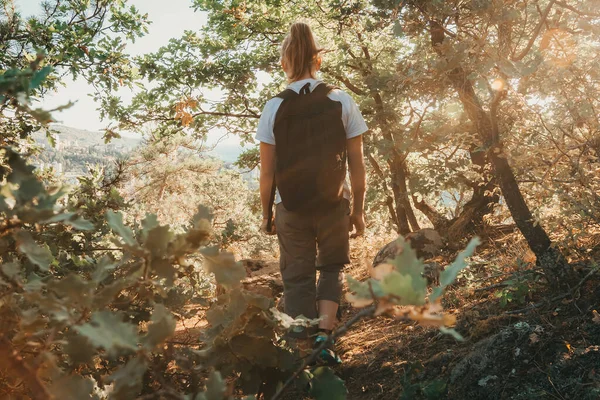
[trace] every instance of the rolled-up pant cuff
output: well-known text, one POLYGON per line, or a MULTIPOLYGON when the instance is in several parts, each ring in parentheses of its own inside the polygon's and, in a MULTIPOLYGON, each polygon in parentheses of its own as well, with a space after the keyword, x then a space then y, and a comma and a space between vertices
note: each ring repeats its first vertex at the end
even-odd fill
POLYGON ((343 266, 329 267, 319 267, 319 279, 317 285, 317 289, 316 300, 328 300, 339 304, 342 295, 343 287, 343 279, 344 275, 342 270, 343 266))

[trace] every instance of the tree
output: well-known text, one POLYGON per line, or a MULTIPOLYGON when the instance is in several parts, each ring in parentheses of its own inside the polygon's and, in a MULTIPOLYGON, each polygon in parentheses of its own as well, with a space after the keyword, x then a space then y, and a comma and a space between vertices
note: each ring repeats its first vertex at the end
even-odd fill
MULTIPOLYGON (((546 272, 548 280, 555 286, 568 286, 572 279, 572 270, 560 252, 553 246, 546 232, 534 218, 525 200, 509 162, 509 153, 504 143, 509 138, 511 128, 520 120, 509 105, 502 113, 503 99, 520 97, 513 87, 520 84, 518 80, 549 72, 545 68, 554 69, 555 63, 541 64, 542 59, 556 56, 544 51, 552 40, 564 46, 558 52, 558 57, 567 57, 585 48, 572 43, 565 50, 566 40, 573 40, 575 34, 589 35, 584 31, 578 32, 575 27, 595 15, 591 10, 591 2, 583 2, 574 8, 561 2, 549 1, 543 6, 539 3, 482 1, 469 3, 447 2, 409 2, 407 11, 402 16, 405 23, 419 26, 412 32, 416 38, 428 37, 433 50, 438 57, 436 73, 443 77, 454 89, 463 108, 479 137, 480 145, 493 166, 493 172, 513 219, 546 272), (491 98, 486 106, 482 100, 485 95, 491 98), (488 86, 478 84, 477 79, 484 79, 488 86)), ((572 60, 562 67, 565 74, 570 75, 572 60)), ((504 103, 519 104, 518 100, 504 103)))
POLYGON ((253 182, 244 180, 242 172, 211 157, 203 155, 204 147, 200 141, 179 134, 173 136, 161 137, 149 137, 147 141, 126 163, 124 170, 125 178, 119 185, 122 194, 131 207, 129 213, 133 219, 142 219, 147 212, 156 214, 160 222, 176 227, 185 225, 197 210, 198 205, 203 205, 211 209, 213 230, 218 233, 211 242, 241 258, 264 256, 270 257, 275 251, 275 244, 273 238, 265 238, 259 231, 260 222, 262 217, 258 195, 250 186, 253 182))
MULTIPOLYGON (((51 122, 51 110, 45 111, 31 108, 24 97, 37 98, 60 86, 68 75, 73 79, 82 77, 97 90, 96 96, 99 92, 109 93, 124 85, 130 85, 136 74, 124 49, 126 43, 147 32, 147 16, 140 15, 135 7, 128 7, 125 0, 93 0, 89 1, 71 0, 66 1, 56 0, 43 2, 41 15, 25 18, 16 11, 14 0, 0 0, 0 88, 6 89, 0 99, 0 139, 2 144, 14 144, 17 138, 26 138, 32 131, 40 129, 40 125, 32 115, 43 122, 51 122), (16 98, 17 92, 22 97, 16 98)), ((65 107, 70 104, 65 100, 65 107)))
MULTIPOLYGON (((278 73, 278 46, 286 33, 284 28, 297 19, 309 15, 321 43, 327 43, 323 73, 326 80, 334 82, 355 96, 372 129, 366 138, 366 151, 371 170, 372 181, 379 187, 379 193, 369 207, 387 207, 390 225, 402 234, 421 227, 412 207, 410 194, 420 190, 410 187, 409 182, 424 182, 423 173, 410 167, 417 154, 450 148, 447 152, 450 158, 457 154, 451 148, 473 148, 474 144, 434 136, 429 134, 445 122, 433 114, 435 102, 443 102, 444 90, 431 80, 423 79, 420 64, 408 58, 414 54, 404 49, 406 42, 392 36, 395 18, 373 8, 368 1, 324 4, 311 2, 295 7, 280 7, 279 3, 259 1, 253 3, 196 1, 196 8, 209 13, 209 20, 201 35, 191 31, 157 52, 136 59, 141 77, 155 83, 155 87, 140 91, 130 105, 124 105, 112 96, 103 98, 103 108, 118 124, 116 129, 138 129, 148 122, 158 123, 160 131, 165 134, 182 131, 201 136, 212 128, 240 136, 242 142, 250 142, 264 101, 282 88, 283 75, 278 73), (205 95, 209 90, 218 90, 222 95, 221 101, 216 102, 205 95), (434 140, 426 142, 423 137, 434 140)), ((488 203, 497 201, 497 196, 483 196, 490 187, 489 179, 483 183, 469 183, 475 194, 488 201, 473 201, 475 212, 469 210, 455 227, 453 236, 459 237, 478 224, 472 221, 491 211, 488 203)), ((441 228, 446 230, 456 221, 447 221, 441 228)), ((254 166, 256 161, 246 157, 247 165, 254 166)), ((451 171, 446 178, 451 181, 454 176, 451 171)), ((438 171, 430 170, 431 175, 440 175, 438 171)))

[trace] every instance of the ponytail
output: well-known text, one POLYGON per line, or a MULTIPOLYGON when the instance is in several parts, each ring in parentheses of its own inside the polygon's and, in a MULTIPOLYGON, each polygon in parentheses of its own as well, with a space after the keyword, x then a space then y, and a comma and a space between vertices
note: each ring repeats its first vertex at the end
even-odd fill
POLYGON ((323 50, 318 48, 309 25, 301 22, 297 22, 292 25, 289 33, 283 41, 281 49, 281 59, 286 65, 290 81, 296 81, 308 72, 312 75, 318 59, 319 54, 323 50))

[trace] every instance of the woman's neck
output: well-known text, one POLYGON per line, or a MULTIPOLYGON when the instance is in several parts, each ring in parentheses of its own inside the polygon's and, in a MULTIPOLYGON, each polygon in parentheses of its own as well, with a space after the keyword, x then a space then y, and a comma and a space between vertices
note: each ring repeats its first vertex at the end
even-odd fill
POLYGON ((294 82, 309 79, 316 79, 316 77, 312 74, 308 72, 301 77, 292 81, 293 80, 288 79, 288 83, 290 84, 294 82))

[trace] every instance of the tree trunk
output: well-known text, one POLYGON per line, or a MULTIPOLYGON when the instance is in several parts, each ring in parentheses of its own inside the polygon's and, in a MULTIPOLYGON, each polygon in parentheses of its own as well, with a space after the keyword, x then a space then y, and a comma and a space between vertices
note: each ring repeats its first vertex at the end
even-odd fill
MULTIPOLYGON (((487 154, 494 168, 494 174, 499 184, 507 205, 517 226, 525 238, 529 246, 536 256, 538 262, 543 268, 550 285, 556 288, 568 288, 569 283, 572 279, 573 271, 562 254, 556 249, 551 247, 552 243, 545 231, 539 223, 534 223, 533 215, 525 202, 508 161, 503 154, 501 142, 499 138, 495 112, 501 98, 499 92, 491 105, 489 116, 484 109, 465 70, 460 66, 447 73, 448 77, 459 96, 461 102, 470 119, 475 125, 481 139, 487 149, 487 154)), ((444 56, 437 45, 442 43, 444 39, 444 30, 438 22, 431 22, 431 38, 434 49, 440 56, 444 56)))
POLYGON ((439 233, 446 238, 448 242, 457 248, 461 246, 461 242, 470 234, 480 232, 484 226, 483 217, 493 211, 493 206, 498 203, 499 197, 494 191, 497 185, 491 173, 491 166, 484 152, 472 149, 470 152, 472 162, 475 169, 479 169, 483 176, 482 180, 475 182, 466 182, 472 189, 471 199, 463 206, 460 214, 451 219, 447 218, 425 202, 424 200, 418 200, 413 195, 413 202, 416 208, 424 214, 431 222, 439 233))
POLYGON ((394 201, 392 197, 389 193, 384 173, 376 160, 370 152, 366 150, 366 154, 369 161, 376 174, 380 179, 382 184, 382 188, 385 194, 386 198, 386 204, 388 208, 392 222, 396 226, 395 230, 399 233, 400 232, 400 228, 395 208, 394 207, 394 201))
MULTIPOLYGON (((388 157, 388 164, 390 169, 392 190, 396 207, 396 219, 399 233, 403 235, 411 232, 410 225, 415 229, 419 229, 408 195, 406 181, 406 176, 405 157, 396 149, 395 144, 391 130, 395 122, 385 110, 383 101, 379 91, 371 87, 369 92, 375 103, 376 120, 382 132, 383 137, 388 141, 391 147, 391 151, 388 157)), ((364 78, 368 79, 372 73, 370 50, 364 43, 361 47, 365 58, 368 62, 366 67, 361 71, 364 78)), ((359 41, 363 41, 359 32, 357 35, 359 41)))
POLYGON ((491 212, 494 205, 498 203, 499 199, 498 195, 493 192, 497 184, 492 174, 490 163, 489 159, 483 151, 478 151, 473 147, 470 151, 470 156, 472 164, 483 176, 482 181, 469 183, 473 190, 472 198, 465 205, 460 215, 451 222, 448 228, 447 235, 449 243, 457 243, 470 232, 475 232, 480 231, 483 227, 483 217, 491 212))
MULTIPOLYGON (((407 209, 410 209, 410 203, 407 208, 404 198, 408 199, 408 195, 406 191, 406 177, 398 156, 394 155, 388 163, 389 165, 391 176, 391 185, 396 206, 396 214, 398 221, 399 232, 401 235, 405 235, 411 232, 409 222, 407 209)), ((413 217, 415 216, 411 209, 413 217)))
POLYGON ((412 205, 411 205, 408 193, 408 188, 406 183, 408 176, 408 170, 405 160, 401 166, 403 174, 402 175, 402 180, 400 181, 400 185, 402 200, 403 205, 406 211, 407 218, 413 231, 417 231, 421 229, 416 218, 412 205))
POLYGON ((441 236, 446 236, 446 232, 450 221, 443 215, 424 201, 424 199, 419 200, 414 194, 412 197, 415 208, 423 213, 429 220, 432 224, 435 230, 439 232, 441 236))

